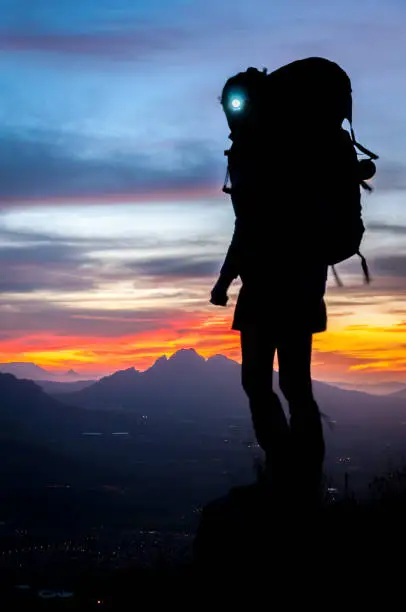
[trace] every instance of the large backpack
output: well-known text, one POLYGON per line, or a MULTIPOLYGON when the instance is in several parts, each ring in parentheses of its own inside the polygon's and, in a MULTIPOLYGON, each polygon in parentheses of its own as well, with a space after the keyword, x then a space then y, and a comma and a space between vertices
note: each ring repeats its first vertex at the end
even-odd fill
MULTIPOLYGON (((326 265, 332 266, 336 281, 341 284, 334 266, 356 255, 360 256, 365 279, 369 282, 369 274, 366 260, 359 251, 365 228, 362 219, 361 188, 372 191, 366 181, 374 175, 377 156, 357 142, 352 125, 352 90, 350 78, 339 65, 324 58, 312 57, 290 63, 270 73, 252 68, 229 79, 224 87, 221 100, 231 131, 232 147, 224 153, 228 156, 227 172, 223 190, 231 195, 236 216, 242 214, 249 193, 258 188, 260 177, 255 174, 256 167, 263 175, 271 142, 281 149, 290 150, 305 157, 309 147, 319 149, 318 170, 325 188, 317 206, 308 211, 314 222, 312 240, 316 244, 318 255, 326 265), (350 133, 342 128, 344 119, 349 122, 350 133), (258 138, 268 140, 268 146, 259 146, 258 138), (255 151, 260 151, 263 163, 258 164, 255 151), (367 157, 359 161, 357 150, 367 157), (326 176, 330 169, 335 176, 326 176)), ((268 172, 272 174, 272 160, 270 160, 268 172)))

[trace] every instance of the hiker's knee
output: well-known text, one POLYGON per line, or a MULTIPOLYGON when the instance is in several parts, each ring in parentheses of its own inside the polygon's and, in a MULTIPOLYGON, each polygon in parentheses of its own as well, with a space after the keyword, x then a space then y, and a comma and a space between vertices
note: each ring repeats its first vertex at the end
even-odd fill
POLYGON ((241 378, 242 386, 247 396, 250 398, 262 395, 266 393, 272 392, 272 377, 258 364, 243 364, 241 370, 241 378))
POLYGON ((258 373, 255 368, 243 364, 241 370, 241 381, 243 389, 247 396, 250 397, 254 395, 257 384, 259 377, 258 373))
POLYGON ((296 377, 292 376, 289 372, 284 372, 282 369, 279 373, 279 386, 282 393, 288 402, 289 404, 294 403, 300 403, 313 401, 312 386, 311 378, 298 376, 296 377))
POLYGON ((292 380, 290 376, 281 369, 279 372, 279 386, 282 393, 287 401, 289 402, 292 398, 294 394, 294 385, 292 380))

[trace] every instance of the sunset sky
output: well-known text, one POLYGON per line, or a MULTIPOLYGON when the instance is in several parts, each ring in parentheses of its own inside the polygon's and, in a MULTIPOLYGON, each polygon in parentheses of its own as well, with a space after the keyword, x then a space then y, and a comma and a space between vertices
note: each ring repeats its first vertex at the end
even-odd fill
POLYGON ((363 247, 371 268, 373 284, 365 287, 357 260, 338 267, 346 287, 338 289, 331 278, 328 289, 329 329, 315 337, 314 377, 335 381, 406 380, 406 93, 405 76, 406 40, 406 4, 404 0, 273 0, 0 0, 0 128, 0 362, 31 361, 48 369, 97 375, 132 366, 143 369, 164 353, 168 355, 183 347, 194 347, 204 356, 221 353, 240 360, 239 335, 230 329, 238 282, 232 287, 230 308, 220 309, 207 302, 234 227, 230 200, 221 193, 228 131, 218 98, 226 78, 250 65, 272 69, 300 57, 320 54, 340 63, 352 77, 354 93, 354 125, 359 141, 380 155, 374 193, 362 200, 367 233, 363 247))

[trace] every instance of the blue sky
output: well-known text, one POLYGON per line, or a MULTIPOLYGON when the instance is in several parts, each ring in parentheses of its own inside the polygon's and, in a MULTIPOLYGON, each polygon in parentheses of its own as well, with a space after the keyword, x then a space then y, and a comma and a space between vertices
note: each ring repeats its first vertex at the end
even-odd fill
MULTIPOLYGON (((226 78, 250 65, 272 69, 299 57, 322 55, 339 62, 352 77, 354 93, 354 122, 358 139, 381 156, 375 192, 364 200, 364 215, 368 230, 364 247, 375 277, 373 295, 363 287, 358 269, 353 262, 342 268, 348 288, 340 293, 331 283, 329 293, 332 333, 343 333, 347 327, 366 320, 372 329, 401 324, 406 315, 402 301, 406 283, 406 207, 406 129, 404 67, 406 55, 406 4, 402 1, 345 0, 341 2, 308 0, 198 1, 165 0, 144 2, 124 0, 0 0, 2 18, 0 29, 0 261, 0 324, 4 345, 1 359, 33 356, 22 348, 32 335, 48 356, 49 338, 81 338, 85 332, 79 318, 85 313, 91 334, 99 339, 116 334, 117 343, 131 335, 131 324, 120 324, 134 312, 142 319, 134 334, 151 328, 142 326, 146 311, 153 313, 153 327, 165 330, 166 321, 187 312, 192 316, 222 319, 224 326, 214 345, 220 350, 232 311, 213 313, 206 299, 232 232, 233 217, 229 201, 221 193, 228 129, 217 99, 226 78), (111 325, 108 331, 97 322, 106 309, 122 322, 111 325)), ((355 342, 348 347, 341 334, 336 350, 327 337, 319 352, 330 352, 330 363, 353 357, 355 342)), ((380 342, 376 341, 366 359, 376 362, 380 342)), ((236 356, 237 337, 223 348, 236 356)), ((133 360, 149 357, 134 351, 133 360)), ((121 364, 119 353, 111 360, 121 364)), ((60 365, 54 354, 52 365, 60 365)))

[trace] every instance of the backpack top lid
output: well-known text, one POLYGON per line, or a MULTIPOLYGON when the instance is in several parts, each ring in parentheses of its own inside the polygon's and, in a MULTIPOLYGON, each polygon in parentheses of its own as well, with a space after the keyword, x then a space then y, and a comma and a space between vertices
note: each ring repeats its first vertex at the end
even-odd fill
POLYGON ((347 74, 337 63, 322 57, 309 57, 291 62, 268 74, 266 69, 260 70, 252 67, 229 78, 224 85, 220 100, 230 129, 233 135, 249 136, 255 128, 260 128, 268 123, 271 115, 276 121, 286 119, 283 129, 292 128, 314 121, 327 126, 338 127, 347 119, 352 125, 352 92, 351 81, 347 74))
POLYGON ((268 75, 268 97, 274 110, 279 116, 284 115, 293 121, 314 120, 340 126, 346 118, 352 124, 352 92, 351 81, 347 74, 337 63, 322 57, 309 57, 294 61, 275 70, 268 75))
POLYGON ((357 142, 352 125, 352 89, 350 77, 337 63, 322 57, 309 57, 291 62, 268 74, 266 69, 261 70, 251 67, 228 79, 224 86, 220 100, 231 131, 230 139, 245 143, 254 142, 258 136, 279 136, 287 141, 300 135, 307 135, 314 125, 321 129, 325 137, 330 133, 337 133, 344 120, 349 120, 352 143, 362 153, 374 160, 379 159, 376 155, 357 142))

